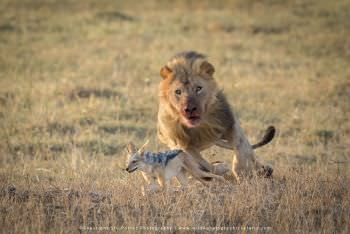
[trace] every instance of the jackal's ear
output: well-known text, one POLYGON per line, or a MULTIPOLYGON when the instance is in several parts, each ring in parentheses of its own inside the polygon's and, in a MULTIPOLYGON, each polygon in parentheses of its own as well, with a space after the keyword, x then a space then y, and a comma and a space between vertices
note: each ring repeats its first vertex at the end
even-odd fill
POLYGON ((164 79, 166 79, 172 72, 172 70, 167 66, 165 66, 161 68, 160 73, 161 77, 164 79))
POLYGON ((215 70, 214 66, 208 62, 207 61, 203 61, 200 66, 200 72, 203 73, 208 74, 206 75, 212 76, 214 74, 215 70))
POLYGON ((143 156, 143 152, 144 154, 145 149, 149 142, 149 140, 146 140, 146 141, 143 146, 141 146, 139 150, 138 150, 141 155, 143 156))
POLYGON ((126 148, 128 153, 130 154, 134 154, 137 150, 136 146, 131 142, 128 143, 126 148))

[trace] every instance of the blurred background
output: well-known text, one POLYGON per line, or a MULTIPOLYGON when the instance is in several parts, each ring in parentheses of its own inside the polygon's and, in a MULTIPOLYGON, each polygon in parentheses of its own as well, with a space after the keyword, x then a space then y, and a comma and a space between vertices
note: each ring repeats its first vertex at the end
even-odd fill
POLYGON ((339 160, 344 161, 349 152, 349 146, 350 47, 349 22, 350 6, 349 1, 283 1, 275 0, 253 1, 108 1, 3 1, 0 6, 0 93, 1 143, 5 162, 15 160, 17 156, 47 158, 55 157, 75 147, 90 155, 117 156, 126 142, 132 140, 142 144, 147 137, 159 149, 156 136, 157 90, 160 67, 175 53, 186 50, 196 50, 207 55, 216 68, 215 78, 228 97, 251 141, 260 138, 263 130, 269 124, 276 125, 279 132, 278 137, 269 148, 266 159, 273 163, 283 160, 306 161, 312 164, 324 160, 339 160))

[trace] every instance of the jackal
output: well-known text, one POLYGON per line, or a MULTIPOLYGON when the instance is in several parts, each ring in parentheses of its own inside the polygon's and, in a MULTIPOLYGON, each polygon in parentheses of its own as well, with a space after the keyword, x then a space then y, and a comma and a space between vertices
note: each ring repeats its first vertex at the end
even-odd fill
MULTIPOLYGON (((186 153, 179 149, 177 149, 161 152, 154 153, 152 152, 144 151, 144 146, 139 149, 136 148, 134 144, 130 142, 127 146, 128 158, 128 165, 126 169, 127 172, 131 173, 137 170, 140 170, 145 180, 148 184, 151 191, 156 191, 160 188, 167 189, 169 186, 172 178, 176 177, 182 187, 186 187, 188 184, 188 179, 186 171, 188 170, 187 166, 183 163, 184 157, 187 157, 186 153)), ((224 181, 223 177, 204 171, 195 165, 191 165, 196 169, 189 171, 192 176, 200 181, 205 184, 214 178, 219 180, 224 181)))

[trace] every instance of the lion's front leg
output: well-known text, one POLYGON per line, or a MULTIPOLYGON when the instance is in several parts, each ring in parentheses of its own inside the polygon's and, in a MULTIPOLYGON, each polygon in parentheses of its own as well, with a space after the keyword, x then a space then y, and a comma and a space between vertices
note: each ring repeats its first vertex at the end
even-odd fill
POLYGON ((237 179, 243 176, 248 176, 252 175, 254 171, 260 170, 264 166, 256 160, 254 152, 252 147, 245 135, 238 121, 235 121, 233 132, 233 149, 235 153, 233 157, 232 170, 237 179))
POLYGON ((236 121, 234 126, 232 129, 232 138, 226 139, 220 139, 215 142, 215 145, 227 149, 234 150, 235 153, 233 157, 232 167, 232 171, 238 181, 240 177, 247 175, 251 175, 255 172, 258 176, 267 177, 272 176, 273 168, 267 165, 263 165, 263 164, 256 160, 253 147, 251 146, 237 120, 236 121))

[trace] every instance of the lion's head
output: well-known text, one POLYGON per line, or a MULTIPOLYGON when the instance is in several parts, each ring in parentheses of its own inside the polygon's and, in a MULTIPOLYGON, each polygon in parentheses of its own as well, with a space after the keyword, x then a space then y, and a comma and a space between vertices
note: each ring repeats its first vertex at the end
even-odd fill
POLYGON ((178 114, 180 122, 185 126, 189 128, 193 128, 199 126, 205 117, 209 106, 212 104, 215 99, 217 91, 217 86, 213 76, 215 70, 212 64, 207 61, 204 55, 193 52, 184 52, 178 54, 171 58, 165 66, 160 69, 160 74, 163 79, 160 85, 161 96, 167 99, 171 109, 178 114))

